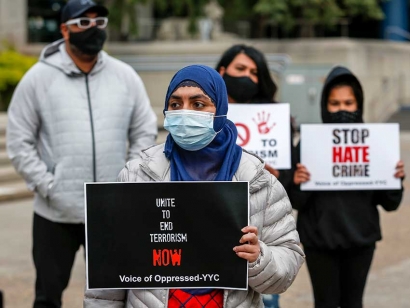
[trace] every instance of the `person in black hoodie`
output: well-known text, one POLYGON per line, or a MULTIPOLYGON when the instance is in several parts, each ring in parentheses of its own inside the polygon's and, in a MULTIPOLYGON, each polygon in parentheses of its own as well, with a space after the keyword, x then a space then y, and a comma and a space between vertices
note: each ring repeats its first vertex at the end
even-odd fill
MULTIPOLYGON (((293 185, 290 195, 292 206, 298 211, 297 228, 305 251, 307 264, 312 284, 316 308, 324 307, 329 308, 346 307, 351 308, 362 307, 362 300, 366 281, 375 249, 375 243, 381 239, 381 231, 379 221, 378 205, 382 206, 386 211, 396 210, 401 202, 403 190, 381 190, 373 191, 369 190, 351 191, 300 191, 300 184, 309 181, 310 177, 307 166, 297 163, 293 179, 293 185)), ((364 97, 362 88, 359 81, 347 68, 338 66, 331 71, 326 79, 322 93, 321 104, 321 112, 323 123, 363 123, 363 113, 364 97)), ((404 162, 399 161, 396 167, 394 177, 404 179, 404 162)), ((300 143, 296 152, 300 154, 300 143)), ((300 156, 296 159, 300 163, 300 156)))

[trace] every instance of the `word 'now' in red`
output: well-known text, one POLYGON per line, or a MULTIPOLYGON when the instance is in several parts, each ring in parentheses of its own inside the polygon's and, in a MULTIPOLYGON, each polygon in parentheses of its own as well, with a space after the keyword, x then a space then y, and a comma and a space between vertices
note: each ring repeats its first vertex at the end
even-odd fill
POLYGON ((168 265, 176 266, 180 266, 181 264, 182 249, 157 249, 159 250, 155 249, 153 251, 153 266, 170 266, 168 265))

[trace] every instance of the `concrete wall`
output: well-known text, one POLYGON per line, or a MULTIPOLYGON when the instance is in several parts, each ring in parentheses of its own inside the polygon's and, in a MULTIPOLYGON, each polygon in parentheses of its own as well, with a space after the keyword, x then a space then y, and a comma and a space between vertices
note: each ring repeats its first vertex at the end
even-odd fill
POLYGON ((0 48, 3 40, 7 40, 7 42, 19 48, 23 46, 26 42, 27 38, 27 5, 26 0, 0 0, 0 48))
MULTIPOLYGON (((379 122, 385 120, 402 105, 410 106, 410 43, 369 40, 332 39, 314 39, 312 40, 281 40, 233 41, 204 43, 200 42, 159 42, 128 44, 107 44, 106 49, 111 55, 148 55, 153 56, 182 55, 218 55, 235 43, 243 43, 252 45, 266 53, 281 53, 290 55, 293 65, 333 65, 340 64, 348 66, 358 77, 361 81, 365 92, 365 121, 370 122, 379 122)), ((166 71, 139 71, 140 75, 144 81, 153 105, 162 124, 162 108, 167 87, 174 72, 166 71)), ((26 52, 38 54, 42 46, 38 45, 32 45, 25 48, 26 52)), ((280 90, 277 99, 282 100, 280 90)))
POLYGON ((406 43, 384 41, 368 40, 333 39, 321 39, 319 40, 301 40, 283 41, 271 44, 264 42, 258 43, 259 49, 273 53, 277 52, 290 54, 293 64, 315 64, 320 65, 327 64, 334 65, 339 64, 346 65, 355 73, 362 83, 365 94, 365 119, 369 122, 377 122, 385 120, 402 105, 410 106, 410 44, 406 43))

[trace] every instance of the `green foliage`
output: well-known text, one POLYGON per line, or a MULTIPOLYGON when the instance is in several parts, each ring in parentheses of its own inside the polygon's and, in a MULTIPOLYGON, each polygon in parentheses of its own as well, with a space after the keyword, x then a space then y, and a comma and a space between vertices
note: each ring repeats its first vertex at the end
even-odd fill
POLYGON ((329 27, 333 26, 340 17, 350 17, 361 16, 373 19, 383 19, 384 17, 378 0, 259 0, 254 7, 254 11, 262 15, 267 16, 274 20, 278 23, 289 29, 293 27, 298 19, 313 24, 320 24, 329 27))
MULTIPOLYGON (((193 35, 197 33, 198 30, 196 24, 198 17, 202 16, 203 7, 209 0, 152 0, 156 8, 161 12, 171 12, 172 16, 185 16, 189 18, 189 27, 188 31, 193 35)), ((117 30, 124 31, 123 23, 126 18, 129 22, 128 29, 128 33, 121 33, 126 36, 129 34, 138 34, 138 29, 135 16, 136 12, 135 8, 137 4, 146 4, 149 0, 105 0, 106 4, 110 12, 110 25, 117 29, 117 30)))
POLYGON ((203 16, 203 9, 208 0, 154 0, 154 3, 160 11, 164 12, 167 11, 171 12, 173 16, 179 16, 184 15, 189 18, 189 23, 188 30, 191 35, 195 35, 198 31, 197 27, 197 23, 198 17, 203 16))
POLYGON ((224 19, 233 20, 245 20, 251 18, 253 14, 254 16, 253 9, 254 5, 259 1, 256 0, 217 0, 220 4, 225 10, 225 12, 224 19))
POLYGON ((129 34, 138 34, 138 29, 137 22, 135 17, 136 11, 136 5, 140 3, 143 4, 147 3, 147 0, 112 0, 107 2, 107 6, 109 10, 110 26, 112 26, 116 29, 121 32, 122 39, 126 40, 129 34), (127 21, 128 23, 125 30, 124 22, 127 21))
POLYGON ((277 23, 283 25, 287 29, 292 28, 295 24, 295 19, 291 11, 291 5, 287 1, 269 0, 259 0, 253 9, 257 13, 267 16, 273 20, 277 23))
MULTIPOLYGON (((346 18, 359 16, 372 19, 383 19, 384 15, 380 7, 380 2, 390 0, 217 0, 225 10, 224 20, 229 22, 240 20, 254 20, 261 22, 261 17, 271 19, 288 30, 292 29, 297 23, 310 26, 319 25, 329 28, 334 26, 340 18, 346 18)), ((129 20, 129 29, 130 33, 137 33, 137 27, 135 17, 135 5, 139 3, 147 3, 147 1, 153 1, 156 10, 160 12, 166 12, 172 16, 183 16, 189 18, 189 30, 191 34, 197 33, 196 22, 199 17, 203 15, 203 8, 209 0, 105 0, 110 10, 110 24, 122 30, 122 24, 125 18, 129 20)))
POLYGON ((33 57, 23 55, 10 48, 0 51, 0 110, 6 110, 10 100, 13 92, 16 86, 20 80, 29 68, 35 63, 36 63, 37 59, 33 57))
MULTIPOLYGON (((384 15, 381 9, 377 0, 344 0, 344 5, 346 12, 347 15, 352 16, 362 15, 372 19, 377 19, 379 20, 384 19, 384 15)), ((383 2, 388 1, 390 0, 384 0, 386 1, 381 1, 383 2)))

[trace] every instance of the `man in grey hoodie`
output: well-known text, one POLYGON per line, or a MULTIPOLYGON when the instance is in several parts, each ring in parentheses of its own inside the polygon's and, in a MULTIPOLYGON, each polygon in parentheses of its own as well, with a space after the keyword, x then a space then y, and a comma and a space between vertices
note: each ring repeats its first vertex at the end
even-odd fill
POLYGON ((76 252, 85 241, 84 218, 84 182, 114 181, 127 160, 137 158, 140 151, 154 144, 157 133, 156 117, 151 107, 143 82, 131 67, 107 55, 102 49, 106 36, 108 10, 90 0, 70 0, 63 9, 61 27, 62 39, 51 44, 44 49, 38 62, 28 71, 19 84, 13 96, 8 112, 7 145, 8 154, 15 168, 25 179, 29 188, 35 192, 33 230, 33 257, 36 270, 36 291, 34 307, 61 307, 61 296, 68 283, 76 252))

